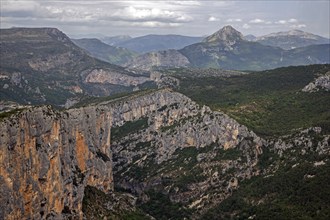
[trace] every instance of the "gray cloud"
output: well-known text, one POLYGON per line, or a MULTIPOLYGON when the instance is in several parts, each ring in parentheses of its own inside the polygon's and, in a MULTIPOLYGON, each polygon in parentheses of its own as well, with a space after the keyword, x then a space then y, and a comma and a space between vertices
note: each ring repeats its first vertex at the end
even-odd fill
POLYGON ((137 22, 141 21, 143 22, 150 21, 154 21, 166 23, 183 23, 192 21, 193 19, 192 17, 186 14, 182 14, 177 12, 168 10, 164 10, 157 8, 138 8, 131 6, 127 7, 123 8, 125 9, 120 9, 114 12, 113 14, 109 16, 113 19, 125 21, 132 21, 137 22))
POLYGON ((329 1, 304 1, 300 2, 290 1, 210 1, 130 1, 97 0, 93 1, 73 0, 66 1, 62 0, 51 0, 43 1, 31 0, 27 1, 1 0, 1 28, 16 26, 54 26, 69 34, 85 34, 102 33, 106 35, 128 34, 134 36, 154 33, 159 34, 166 34, 170 33, 200 36, 213 33, 225 25, 230 24, 245 34, 251 33, 257 35, 267 34, 273 32, 303 28, 308 31, 329 37, 329 1), (315 11, 320 13, 307 13, 315 11))
POLYGON ((214 16, 210 16, 208 19, 208 21, 214 22, 215 21, 219 21, 220 19, 214 16))

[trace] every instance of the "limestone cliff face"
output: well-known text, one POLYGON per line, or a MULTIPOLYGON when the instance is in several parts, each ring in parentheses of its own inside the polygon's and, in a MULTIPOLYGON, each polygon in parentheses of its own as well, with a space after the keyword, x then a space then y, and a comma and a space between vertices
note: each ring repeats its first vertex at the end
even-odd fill
POLYGON ((84 190, 87 185, 95 187, 105 192, 113 190, 112 163, 112 155, 110 145, 110 133, 112 125, 121 125, 126 122, 137 119, 152 113, 162 106, 184 96, 167 90, 161 90, 152 93, 118 99, 87 107, 60 112, 52 110, 49 106, 30 108, 20 113, 4 119, 0 123, 0 169, 0 219, 39 219, 48 218, 53 219, 74 217, 82 219, 82 201, 84 194, 84 190))
MULTIPOLYGON (((182 204, 186 209, 191 211, 197 216, 230 196, 232 189, 239 187, 240 182, 260 174, 260 170, 258 166, 259 157, 263 152, 265 141, 226 115, 220 112, 214 112, 205 106, 200 106, 187 97, 178 93, 168 93, 160 97, 154 96, 156 104, 144 116, 138 111, 128 111, 124 114, 127 120, 142 117, 149 123, 147 127, 141 126, 138 130, 124 134, 113 132, 112 149, 113 155, 115 186, 125 189, 136 195, 143 201, 148 201, 148 190, 157 190, 169 196, 172 202, 182 204), (166 102, 162 100, 166 96, 166 102)), ((131 125, 123 118, 113 125, 121 131, 131 125)))
POLYGON ((118 73, 114 71, 105 70, 101 69, 94 69, 89 73, 85 79, 86 84, 87 83, 97 83, 106 84, 106 83, 118 85, 129 86, 136 86, 140 84, 142 84, 148 81, 152 81, 149 78, 140 76, 132 76, 120 73, 118 73))
POLYGON ((27 109, 0 122, 0 168, 0 219, 42 219, 83 218, 82 203, 86 186, 92 186, 104 192, 112 192, 115 182, 122 187, 129 188, 134 192, 142 191, 155 186, 163 188, 163 177, 176 182, 168 187, 172 201, 183 202, 186 207, 210 207, 228 196, 231 188, 237 187, 240 181, 258 174, 257 162, 264 142, 252 132, 224 114, 212 111, 207 107, 202 107, 185 96, 167 89, 150 92, 141 92, 137 94, 62 112, 55 111, 46 106, 27 109), (133 132, 133 128, 129 126, 130 133, 115 137, 115 130, 140 121, 146 123, 133 132), (187 185, 188 191, 178 183, 193 174, 199 179, 187 185), (167 167, 173 171, 157 172, 167 167), (118 178, 113 182, 113 169, 118 178), (231 172, 232 168, 239 170, 235 175, 231 172), (204 192, 212 192, 205 197, 204 192), (111 135, 111 128, 115 129, 111 135))
POLYGON ((1 135, 0 148, 1 155, 0 160, 0 181, 1 185, 0 210, 0 219, 26 219, 65 218, 65 216, 74 216, 82 219, 82 213, 81 209, 84 189, 86 185, 94 186, 104 191, 112 190, 113 186, 110 146, 110 133, 111 119, 110 112, 104 109, 88 108, 76 109, 61 113, 55 112, 46 106, 27 110, 11 118, 1 122, 0 131, 1 135))

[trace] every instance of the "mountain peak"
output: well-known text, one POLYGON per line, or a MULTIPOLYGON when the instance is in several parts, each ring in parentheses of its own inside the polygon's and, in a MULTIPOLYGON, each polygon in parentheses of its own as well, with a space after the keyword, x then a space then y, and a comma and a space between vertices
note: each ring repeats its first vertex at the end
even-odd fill
POLYGON ((223 42, 227 44, 232 45, 239 41, 242 41, 244 38, 242 34, 231 26, 229 24, 228 26, 224 26, 223 28, 211 35, 205 38, 203 41, 204 42, 212 43, 217 42, 223 42))

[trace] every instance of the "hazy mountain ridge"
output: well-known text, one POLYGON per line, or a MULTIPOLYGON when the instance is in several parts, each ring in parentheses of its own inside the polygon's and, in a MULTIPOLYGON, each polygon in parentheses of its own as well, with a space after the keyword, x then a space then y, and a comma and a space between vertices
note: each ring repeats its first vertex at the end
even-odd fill
POLYGON ((244 39, 250 41, 254 41, 257 37, 255 35, 249 34, 247 35, 246 36, 245 34, 244 39))
POLYGON ((72 39, 73 42, 78 46, 86 50, 87 51, 94 57, 104 61, 107 62, 118 65, 121 65, 125 63, 136 56, 137 54, 125 48, 112 46, 102 42, 102 41, 95 38, 84 38, 82 39, 72 39))
MULTIPOLYGON (((298 65, 319 64, 330 63, 330 44, 324 45, 312 45, 305 47, 297 48, 293 50, 285 50, 278 47, 274 47, 261 44, 257 42, 253 42, 245 40, 243 35, 232 27, 231 26, 227 26, 207 37, 202 42, 189 45, 177 51, 188 59, 189 63, 185 62, 181 64, 183 66, 187 66, 197 68, 217 68, 235 70, 259 70, 270 69, 285 66, 298 65)), ((152 68, 152 67, 171 66, 168 60, 163 64, 160 59, 157 63, 150 59, 151 54, 147 54, 138 56, 129 62, 129 65, 137 67, 142 66, 152 68)), ((154 52, 152 56, 162 57, 161 52, 154 52)), ((176 67, 181 65, 179 61, 171 65, 176 67)))
POLYGON ((132 39, 132 37, 127 35, 116 35, 118 36, 105 37, 101 37, 100 40, 105 43, 109 45, 114 46, 122 42, 132 39))
POLYGON ((143 36, 134 38, 114 44, 114 45, 130 49, 130 50, 135 51, 139 53, 144 53, 162 50, 175 49, 180 49, 188 45, 198 42, 199 42, 203 39, 200 37, 194 37, 178 35, 145 35, 147 36, 143 36))
POLYGON ((325 44, 330 44, 330 39, 325 38, 317 35, 299 30, 292 30, 290 31, 273 33, 266 35, 258 37, 251 40, 258 42, 262 44, 276 47, 280 47, 286 50, 295 49, 295 48, 304 47, 312 45, 325 44))
POLYGON ((283 66, 298 65, 302 65, 316 63, 330 63, 330 48, 328 44, 321 47, 317 45, 299 49, 287 51, 279 48, 263 45, 257 42, 251 42, 244 40, 242 34, 230 27, 225 27, 211 36, 221 36, 214 41, 210 42, 206 41, 188 46, 180 50, 179 51, 188 58, 192 66, 205 68, 209 67, 218 68, 244 70, 258 70, 269 69, 283 66))

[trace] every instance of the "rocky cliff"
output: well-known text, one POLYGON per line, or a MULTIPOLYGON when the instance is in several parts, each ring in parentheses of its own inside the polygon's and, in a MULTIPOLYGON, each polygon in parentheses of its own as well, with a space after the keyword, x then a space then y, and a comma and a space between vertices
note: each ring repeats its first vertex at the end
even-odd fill
MULTIPOLYGON (((125 97, 82 108, 59 112, 53 110, 49 107, 30 108, 6 118, 1 121, 1 169, 0 177, 1 183, 1 217, 8 219, 27 218, 62 218, 75 216, 82 219, 82 201, 84 194, 84 190, 87 185, 93 186, 102 191, 107 192, 113 190, 112 165, 112 153, 110 147, 110 131, 111 125, 115 128, 122 127, 131 121, 135 122, 145 120, 146 130, 138 135, 140 140, 153 142, 155 147, 154 152, 129 151, 125 157, 125 164, 130 165, 133 156, 137 154, 146 158, 152 154, 156 154, 154 160, 158 165, 172 158, 176 150, 192 146, 201 148, 213 143, 218 143, 222 148, 227 149, 233 148, 247 136, 253 139, 257 137, 228 117, 219 113, 212 113, 207 107, 201 108, 185 96, 165 89, 153 92, 125 97), (179 124, 181 128, 175 136, 170 132, 170 127, 179 124), (195 122, 199 124, 196 128, 195 122)), ((123 142, 132 140, 130 146, 135 147, 134 142, 137 138, 137 134, 119 139, 114 129, 114 137, 116 141, 113 149, 119 157, 119 141, 123 142)), ((260 141, 255 144, 258 149, 260 141)))
MULTIPOLYGON (((30 108, 1 119, 0 162, 1 167, 0 174, 0 219, 72 219, 93 218, 93 206, 102 204, 104 213, 112 213, 113 209, 122 210, 120 199, 123 198, 129 210, 135 210, 136 202, 147 213, 158 219, 157 204, 162 201, 161 209, 165 210, 170 207, 172 214, 165 213, 166 217, 188 218, 198 219, 214 207, 231 196, 234 191, 240 187, 242 182, 255 176, 266 175, 275 172, 283 161, 275 161, 278 155, 305 154, 311 151, 324 155, 329 155, 329 137, 320 138, 320 129, 316 128, 311 132, 317 133, 314 139, 309 138, 309 131, 304 132, 308 135, 271 141, 265 141, 223 113, 211 111, 208 107, 199 105, 182 94, 163 89, 156 91, 147 91, 80 108, 59 112, 47 106, 30 108), (123 197, 115 194, 107 197, 102 194, 111 192, 115 189, 130 192, 123 197), (93 204, 93 198, 100 198, 103 202, 95 201, 99 204, 93 204), (115 205, 110 202, 115 201, 115 205)), ((295 156, 291 161, 297 161, 295 156)))
MULTIPOLYGON (((213 112, 207 106, 202 107, 183 95, 176 93, 169 93, 169 97, 163 105, 155 106, 154 110, 142 117, 139 124, 125 123, 114 126, 112 134, 113 139, 112 144, 114 167, 114 177, 116 187, 130 192, 136 195, 147 204, 153 201, 148 192, 155 189, 169 197, 172 202, 180 204, 187 210, 199 214, 210 208, 230 195, 232 188, 238 187, 239 181, 258 175, 260 171, 257 165, 259 156, 263 153, 264 141, 246 128, 227 116, 219 112, 213 112), (137 128, 126 131, 126 127, 137 128), (148 125, 143 127, 143 120, 148 125)), ((134 117, 134 113, 130 113, 128 118, 134 117)))
POLYGON ((56 112, 48 107, 40 107, 26 110, 9 118, 4 119, 1 123, 1 156, 0 160, 1 168, 0 176, 1 186, 1 219, 29 219, 62 218, 69 216, 83 218, 81 209, 85 186, 88 185, 96 187, 101 190, 107 192, 113 189, 112 167, 110 147, 110 135, 111 117, 110 112, 105 109, 87 108, 76 109, 65 112, 56 112))

